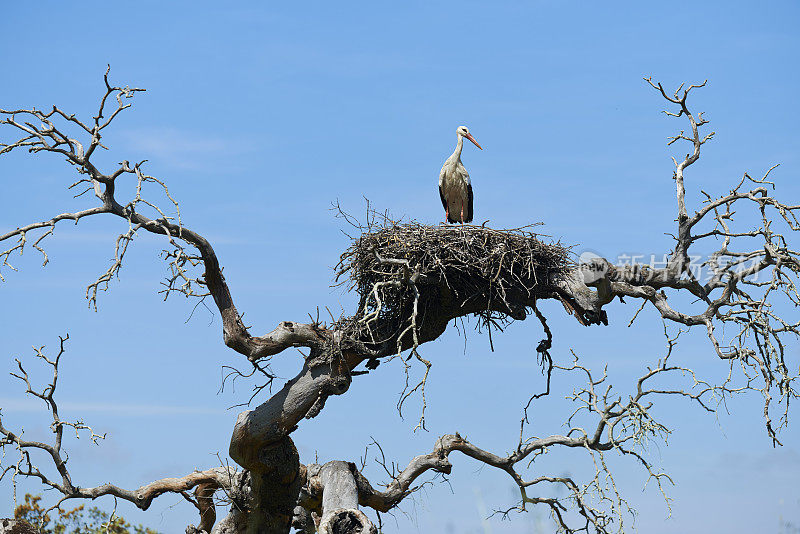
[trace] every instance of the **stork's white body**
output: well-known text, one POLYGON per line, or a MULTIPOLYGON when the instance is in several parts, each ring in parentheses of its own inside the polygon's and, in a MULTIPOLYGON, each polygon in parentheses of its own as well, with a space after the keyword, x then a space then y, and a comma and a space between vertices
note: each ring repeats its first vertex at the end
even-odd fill
POLYGON ((460 222, 467 223, 472 221, 473 215, 473 194, 469 174, 461 162, 460 157, 463 146, 463 137, 459 136, 456 150, 445 162, 440 172, 439 179, 439 187, 441 199, 447 215, 448 222, 453 223, 460 222))
POLYGON ((461 157, 464 136, 470 139, 476 146, 480 147, 464 126, 457 131, 458 139, 455 151, 445 162, 440 172, 439 179, 439 189, 441 200, 446 212, 447 221, 451 223, 470 223, 473 219, 473 193, 469 174, 461 162, 461 157))

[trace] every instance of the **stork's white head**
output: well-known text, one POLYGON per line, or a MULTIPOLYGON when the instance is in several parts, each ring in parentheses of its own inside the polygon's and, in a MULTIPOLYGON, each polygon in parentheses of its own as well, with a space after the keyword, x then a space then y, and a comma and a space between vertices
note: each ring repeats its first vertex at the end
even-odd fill
POLYGON ((468 139, 480 149, 482 150, 482 148, 471 134, 466 126, 459 126, 457 129, 457 134, 459 137, 463 137, 468 139))

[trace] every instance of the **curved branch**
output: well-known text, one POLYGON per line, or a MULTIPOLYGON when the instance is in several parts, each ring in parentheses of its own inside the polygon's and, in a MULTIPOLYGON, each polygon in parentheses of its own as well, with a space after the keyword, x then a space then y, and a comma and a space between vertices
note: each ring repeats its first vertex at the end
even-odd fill
POLYGON ((48 358, 43 352, 42 348, 36 349, 36 356, 52 368, 52 380, 41 390, 34 389, 24 365, 16 359, 19 372, 11 374, 25 384, 27 394, 44 401, 49 410, 52 421, 51 427, 55 436, 53 443, 25 439, 22 434, 4 427, 0 411, 0 450, 6 459, 6 447, 16 450, 18 461, 4 466, 0 463, 0 480, 10 474, 16 499, 16 481, 19 476, 37 478, 44 485, 62 494, 57 506, 69 499, 93 499, 109 495, 131 502, 143 510, 147 509, 155 498, 166 493, 182 493, 201 484, 215 488, 232 489, 232 481, 237 471, 228 467, 219 467, 192 473, 179 478, 164 478, 132 490, 125 489, 110 483, 94 487, 82 487, 74 483, 67 466, 68 456, 62 449, 63 432, 65 428, 71 428, 77 433, 88 430, 90 441, 95 444, 106 436, 98 435, 82 421, 74 422, 65 421, 60 417, 55 395, 59 379, 58 368, 69 336, 60 337, 60 349, 54 358, 48 358), (41 450, 49 456, 61 479, 57 481, 52 479, 34 463, 30 455, 30 450, 41 450))
MULTIPOLYGON (((428 471, 451 474, 450 452, 457 451, 478 461, 506 472, 520 489, 520 504, 513 509, 523 511, 527 504, 543 504, 549 508, 559 527, 567 532, 588 531, 607 533, 615 522, 622 523, 622 511, 628 506, 615 487, 612 474, 606 466, 604 454, 611 451, 634 457, 661 488, 661 480, 669 481, 669 476, 654 470, 653 466, 637 448, 644 447, 645 442, 665 437, 669 431, 648 413, 652 403, 646 400, 658 396, 675 395, 685 397, 709 411, 715 410, 707 405, 708 397, 734 391, 712 386, 698 379, 690 369, 669 365, 668 361, 680 331, 674 338, 668 338, 667 355, 635 382, 635 391, 624 404, 605 384, 606 375, 596 380, 588 369, 578 364, 576 359, 570 367, 554 366, 561 371, 583 373, 586 378, 586 385, 576 389, 570 398, 579 406, 566 421, 569 431, 564 435, 554 435, 543 438, 522 439, 510 454, 501 456, 476 446, 457 433, 440 436, 430 453, 417 456, 398 474, 390 473, 392 480, 383 491, 377 491, 353 464, 347 464, 356 475, 360 504, 384 513, 399 505, 402 500, 420 488, 415 482, 428 471), (595 460, 596 476, 585 484, 579 484, 570 477, 543 475, 527 480, 517 471, 518 465, 527 459, 529 467, 540 455, 559 447, 575 448, 587 451, 595 460), (689 376, 693 379, 690 388, 665 389, 651 386, 651 381, 668 375, 689 376), (567 490, 567 497, 555 498, 531 495, 532 491, 548 485, 559 486, 567 490), (590 433, 572 423, 578 412, 586 412, 595 418, 595 430, 590 433), (569 525, 565 513, 572 508, 583 518, 582 526, 569 525), (608 502, 612 508, 609 512, 593 503, 590 493, 597 494, 599 503, 608 502), (602 473, 609 478, 611 488, 599 482, 602 473), (612 492, 614 496, 605 496, 606 491, 612 492)), ((305 490, 307 496, 304 505, 313 510, 317 505, 321 489, 313 474, 320 466, 309 466, 309 478, 305 490)))
MULTIPOLYGON (((40 246, 42 240, 50 235, 58 222, 65 220, 78 221, 83 218, 101 214, 111 214, 127 221, 133 231, 121 237, 126 248, 137 229, 166 236, 176 249, 183 251, 183 243, 193 246, 199 251, 204 270, 203 278, 193 281, 206 286, 216 305, 222 318, 224 343, 229 347, 246 356, 252 361, 276 354, 292 346, 316 346, 325 335, 314 326, 287 322, 279 324, 272 332, 260 337, 252 336, 244 325, 236 308, 217 256, 210 242, 198 233, 184 226, 180 219, 178 204, 172 198, 163 182, 142 172, 142 163, 133 165, 124 160, 112 173, 104 174, 90 160, 97 147, 105 148, 101 142, 103 130, 125 109, 132 105, 127 100, 143 89, 113 86, 108 82, 108 69, 104 77, 106 90, 92 123, 86 123, 54 106, 52 111, 45 113, 34 108, 29 110, 0 110, 0 123, 21 131, 22 135, 16 142, 0 144, 0 154, 21 148, 34 152, 50 152, 65 156, 83 177, 69 187, 85 185, 87 190, 92 190, 102 205, 73 213, 65 213, 44 221, 32 223, 0 235, 0 243, 16 237, 16 243, 0 253, 1 265, 15 268, 7 262, 12 252, 22 254, 30 232, 45 228, 50 229, 33 242, 33 246, 43 254, 47 264, 47 255, 40 246), (159 184, 178 212, 177 220, 168 216, 155 204, 142 197, 142 185, 148 182, 159 184), (116 180, 131 174, 136 180, 136 197, 124 205, 116 199, 116 180), (63 132, 55 122, 55 117, 77 125, 90 136, 87 146, 63 132), (155 210, 159 216, 153 219, 136 210, 141 205, 155 210), (117 102, 117 106, 106 119, 106 103, 113 97, 117 102)), ((124 250, 119 251, 119 239, 117 257, 109 271, 90 287, 86 295, 93 304, 101 284, 107 287, 107 283, 121 267, 124 250)), ((175 261, 182 261, 187 256, 183 253, 175 261)), ((186 287, 183 291, 192 295, 191 287, 186 287)))

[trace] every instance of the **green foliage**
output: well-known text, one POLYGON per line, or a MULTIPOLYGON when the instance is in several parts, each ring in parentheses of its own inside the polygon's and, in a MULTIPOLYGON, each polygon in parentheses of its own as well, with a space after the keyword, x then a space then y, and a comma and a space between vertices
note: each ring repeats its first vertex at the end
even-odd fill
POLYGON ((14 511, 14 518, 18 520, 24 520, 35 527, 40 528, 43 534, 158 534, 156 531, 141 525, 133 526, 123 518, 114 514, 110 520, 110 514, 96 507, 92 507, 85 511, 84 504, 70 510, 57 509, 49 511, 40 504, 41 496, 26 494, 24 503, 17 506, 14 511))

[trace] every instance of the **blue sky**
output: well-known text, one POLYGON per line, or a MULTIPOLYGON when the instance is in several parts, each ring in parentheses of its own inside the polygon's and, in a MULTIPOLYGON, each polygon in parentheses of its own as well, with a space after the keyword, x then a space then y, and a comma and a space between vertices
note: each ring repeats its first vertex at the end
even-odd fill
MULTIPOLYGON (((240 309, 255 333, 270 331, 280 320, 303 320, 318 307, 353 312, 353 296, 331 288, 332 268, 348 241, 329 208, 337 198, 349 211, 362 212, 366 196, 378 208, 435 225, 443 218, 436 188, 439 167, 454 147, 456 126, 466 123, 485 150, 465 147, 463 159, 474 181, 476 221, 507 228, 543 221, 542 233, 613 259, 622 254, 660 254, 667 251, 675 213, 671 153, 665 138, 685 125, 662 115, 663 101, 641 78, 650 75, 667 86, 710 80, 692 101, 718 135, 687 174, 688 202, 697 207, 701 190, 724 193, 747 171, 758 175, 777 162, 778 194, 789 203, 800 200, 800 113, 797 108, 800 6, 792 2, 616 2, 465 2, 257 3, 152 2, 9 5, 5 7, 0 107, 60 106, 80 114, 92 112, 102 89, 102 73, 110 62, 113 82, 147 88, 108 134, 103 162, 148 159, 148 172, 165 180, 181 205, 185 223, 213 240, 240 309)), ((130 251, 127 265, 93 312, 82 298, 86 285, 107 268, 121 221, 99 219, 60 227, 49 244, 50 265, 28 252, 0 288, 0 372, 11 371, 15 356, 33 363, 31 345, 56 347, 58 334, 71 333, 60 390, 65 414, 82 418, 111 437, 98 449, 82 441, 68 444, 74 478, 85 487, 110 480, 128 487, 214 465, 226 452, 236 412, 226 408, 247 399, 249 383, 219 394, 221 367, 242 361, 221 343, 219 319, 200 307, 187 323, 193 304, 177 297, 164 303, 157 293, 164 270, 159 239, 141 236, 130 251)), ((416 404, 402 420, 393 409, 403 382, 402 368, 391 363, 356 381, 345 396, 331 399, 321 417, 304 423, 294 437, 304 461, 358 458, 373 436, 399 465, 430 449, 438 435, 458 431, 483 446, 503 453, 516 445, 521 406, 542 383, 533 352, 541 331, 530 320, 495 338, 495 353, 468 322, 466 340, 453 328, 423 351, 434 364, 429 384, 428 432, 414 433, 416 404), (355 418, 360 423, 344 436, 335 429, 355 418)), ((717 419, 677 401, 661 404, 662 419, 674 430, 667 445, 650 451, 657 463, 674 476, 672 515, 633 462, 618 462, 617 473, 625 495, 638 510, 639 532, 778 532, 782 520, 800 524, 800 444, 795 428, 783 432, 785 447, 773 450, 762 428, 759 397, 735 400, 717 419)), ((521 533, 550 531, 545 511, 485 522, 486 511, 514 503, 509 479, 454 454, 451 483, 429 486, 386 523, 387 532, 521 533)), ((661 324, 654 313, 643 313, 636 328, 625 328, 637 305, 610 305, 611 326, 582 328, 552 303, 545 307, 555 335, 554 356, 564 363, 572 348, 593 368, 605 366, 623 392, 633 377, 664 352, 661 324)), ((74 175, 59 159, 16 154, 0 157, 0 230, 84 207, 66 189, 74 175)), ((120 513, 166 532, 181 532, 196 514, 181 498, 163 497, 144 514, 121 502, 120 513)), ((13 381, 0 376, 0 405, 8 422, 44 436, 46 422, 13 381)), ((725 372, 701 336, 688 336, 679 353, 680 361, 711 377, 725 372)), ((570 406, 554 397, 534 414, 533 434, 559 433, 570 406)), ((288 350, 274 361, 282 378, 295 375, 301 356, 288 350)), ((551 459, 553 471, 583 473, 583 459, 566 455, 551 459)), ((0 517, 10 514, 9 486, 0 486, 0 517)), ((374 464, 367 472, 376 483, 383 480, 374 464)))

